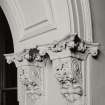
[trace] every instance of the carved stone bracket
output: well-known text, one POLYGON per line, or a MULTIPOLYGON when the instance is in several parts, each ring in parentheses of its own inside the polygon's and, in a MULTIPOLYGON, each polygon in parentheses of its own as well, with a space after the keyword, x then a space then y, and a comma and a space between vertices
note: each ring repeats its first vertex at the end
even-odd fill
POLYGON ((85 96, 85 92, 83 84, 84 80, 82 69, 82 61, 88 60, 87 59, 88 55, 95 57, 98 55, 99 45, 98 43, 90 43, 83 40, 79 38, 77 34, 73 35, 68 36, 62 40, 58 42, 53 43, 48 49, 49 50, 53 52, 53 54, 49 53, 53 60, 53 65, 55 69, 56 70, 55 75, 60 87, 60 92, 63 97, 67 100, 68 105, 72 104, 75 105, 83 105, 84 98, 85 96))
MULTIPOLYGON (((29 49, 25 49, 21 52, 14 54, 5 54, 8 63, 15 62, 17 67, 19 71, 19 81, 20 81, 22 85, 24 85, 26 90, 29 95, 29 92, 31 96, 29 97, 34 97, 34 100, 38 99, 35 97, 39 97, 43 95, 41 94, 44 94, 44 83, 42 79, 43 79, 44 71, 44 67, 45 67, 48 60, 49 59, 53 61, 53 66, 55 70, 55 76, 60 88, 60 92, 62 96, 66 99, 68 103, 76 103, 76 101, 78 105, 80 105, 83 96, 84 96, 83 80, 82 67, 81 69, 82 63, 82 61, 86 60, 88 56, 89 55, 96 56, 98 55, 99 45, 98 43, 92 43, 86 42, 83 40, 79 38, 77 34, 72 34, 74 35, 69 35, 63 39, 59 41, 53 42, 55 43, 48 44, 44 46, 37 46, 34 48, 29 49), (28 69, 24 68, 28 65, 28 69), (34 68, 30 68, 33 67, 34 65, 34 68)), ((19 95, 20 97, 22 96, 20 95, 19 95)))
MULTIPOLYGON (((44 75, 44 70, 47 60, 49 57, 47 53, 42 53, 41 50, 40 52, 36 46, 35 48, 31 49, 26 49, 21 52, 14 54, 5 54, 5 55, 7 59, 7 61, 10 65, 10 63, 15 62, 16 66, 17 66, 18 76, 18 100, 22 102, 22 98, 24 100, 22 94, 24 90, 25 90, 25 95, 26 93, 25 98, 26 96, 28 97, 35 102, 34 105, 36 102, 40 97, 45 95, 44 92, 44 79, 43 81, 44 75), (23 91, 21 91, 22 89, 23 91)), ((22 105, 26 105, 25 102, 23 102, 22 105)))

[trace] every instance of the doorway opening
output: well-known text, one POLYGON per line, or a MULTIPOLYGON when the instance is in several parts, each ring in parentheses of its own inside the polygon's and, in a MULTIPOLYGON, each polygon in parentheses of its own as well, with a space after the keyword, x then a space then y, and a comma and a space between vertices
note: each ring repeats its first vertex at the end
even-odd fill
POLYGON ((14 49, 12 37, 9 25, 6 18, 4 13, 3 12, 2 8, 0 6, 0 105, 18 105, 17 96, 17 72, 16 67, 14 63, 10 64, 11 65, 7 64, 7 63, 4 56, 2 55, 4 54, 13 53, 14 51, 14 49))

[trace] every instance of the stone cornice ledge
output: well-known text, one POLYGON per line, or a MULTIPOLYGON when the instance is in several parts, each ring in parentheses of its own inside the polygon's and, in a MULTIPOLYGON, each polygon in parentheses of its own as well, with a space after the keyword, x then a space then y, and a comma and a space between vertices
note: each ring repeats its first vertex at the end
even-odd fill
POLYGON ((36 48, 25 49, 22 51, 17 53, 9 54, 4 54, 6 58, 8 63, 14 62, 16 61, 21 62, 25 60, 29 62, 30 63, 34 62, 38 61, 36 62, 41 62, 45 61, 46 58, 50 58, 52 60, 59 58, 72 57, 74 57, 81 60, 86 60, 86 59, 89 54, 93 56, 97 56, 98 55, 99 45, 98 43, 90 43, 83 40, 79 38, 77 34, 71 34, 73 35, 68 35, 68 36, 59 41, 57 41, 53 43, 42 46, 41 45, 34 47, 36 48))

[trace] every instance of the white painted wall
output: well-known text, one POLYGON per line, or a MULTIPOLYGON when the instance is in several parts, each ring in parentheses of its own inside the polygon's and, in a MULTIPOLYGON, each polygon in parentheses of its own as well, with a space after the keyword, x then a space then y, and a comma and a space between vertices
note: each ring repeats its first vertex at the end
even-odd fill
POLYGON ((92 13, 93 17, 92 15, 93 19, 93 26, 94 32, 93 36, 94 42, 99 42, 102 46, 101 48, 100 46, 101 52, 99 58, 95 60, 93 58, 92 60, 90 68, 91 66, 91 73, 90 71, 91 76, 90 81, 91 79, 91 105, 105 105, 105 0, 90 0, 91 4, 92 13))

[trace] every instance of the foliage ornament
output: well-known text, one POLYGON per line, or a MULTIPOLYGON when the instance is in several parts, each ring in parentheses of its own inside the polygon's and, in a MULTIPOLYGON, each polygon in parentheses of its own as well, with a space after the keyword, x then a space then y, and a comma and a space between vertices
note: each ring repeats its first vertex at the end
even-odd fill
POLYGON ((45 89, 42 88, 44 83, 43 82, 42 78, 44 79, 44 77, 41 77, 45 72, 43 71, 45 70, 44 68, 49 60, 49 59, 53 62, 53 66, 55 70, 55 77, 59 85, 60 91, 60 93, 66 100, 68 104, 68 105, 72 103, 73 104, 75 105, 75 103, 79 105, 81 105, 83 97, 85 96, 85 92, 83 84, 84 78, 85 77, 82 77, 87 75, 83 75, 82 64, 83 61, 87 60, 87 57, 90 55, 94 57, 97 57, 99 53, 99 46, 101 46, 97 43, 93 43, 87 42, 78 37, 78 34, 71 34, 73 35, 69 35, 61 40, 50 44, 45 45, 41 45, 34 47, 36 48, 25 49, 21 52, 13 54, 5 54, 5 56, 7 60, 8 63, 15 62, 17 67, 18 68, 22 67, 27 64, 27 66, 30 65, 34 65, 34 70, 28 70, 28 71, 24 69, 19 69, 19 76, 21 83, 25 86, 27 91, 33 94, 33 92, 35 96, 40 96, 45 92, 41 91, 45 89), (34 79, 31 79, 30 72, 30 71, 34 74, 38 74, 33 76, 34 79), (37 89, 37 93, 36 91, 37 89))

